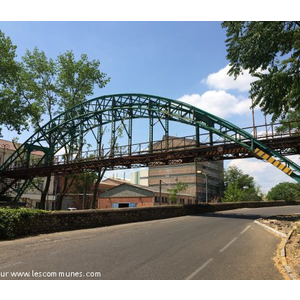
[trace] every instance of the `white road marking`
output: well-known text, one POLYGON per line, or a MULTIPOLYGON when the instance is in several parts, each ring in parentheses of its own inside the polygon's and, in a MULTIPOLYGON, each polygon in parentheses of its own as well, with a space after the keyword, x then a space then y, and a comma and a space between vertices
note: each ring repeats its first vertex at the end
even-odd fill
POLYGON ((207 261, 200 267, 196 270, 190 275, 186 278, 185 279, 185 280, 189 280, 193 278, 201 271, 211 262, 214 260, 211 258, 207 261))
POLYGON ((251 226, 251 225, 247 226, 240 234, 242 234, 246 232, 251 226))
POLYGON ((222 252, 226 250, 237 238, 236 236, 234 239, 233 239, 218 252, 222 252))

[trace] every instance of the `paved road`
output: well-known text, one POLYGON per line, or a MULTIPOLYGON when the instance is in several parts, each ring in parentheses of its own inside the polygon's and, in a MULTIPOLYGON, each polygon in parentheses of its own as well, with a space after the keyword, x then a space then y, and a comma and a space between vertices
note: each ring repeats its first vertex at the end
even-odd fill
POLYGON ((282 279, 281 275, 274 265, 273 258, 280 239, 252 222, 257 218, 276 214, 295 213, 300 213, 300 206, 285 206, 287 207, 271 208, 243 209, 191 216, 108 227, 51 234, 0 242, 0 279, 120 279, 190 279, 282 279))

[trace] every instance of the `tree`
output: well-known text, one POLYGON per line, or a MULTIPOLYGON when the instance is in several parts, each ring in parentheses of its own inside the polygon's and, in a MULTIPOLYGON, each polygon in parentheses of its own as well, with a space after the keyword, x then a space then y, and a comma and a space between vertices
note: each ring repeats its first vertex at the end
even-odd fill
POLYGON ((224 202, 238 202, 243 201, 243 197, 244 193, 243 190, 242 190, 238 188, 238 184, 234 183, 230 183, 227 187, 225 191, 224 192, 224 198, 221 200, 224 202))
MULTIPOLYGON (((55 59, 48 59, 45 53, 35 48, 32 52, 27 50, 21 62, 17 62, 15 52, 16 47, 12 45, 11 40, 7 38, 0 31, 0 71, 0 101, 1 105, 0 120, 0 124, 13 127, 19 131, 32 125, 35 130, 40 130, 43 134, 43 124, 52 120, 55 115, 85 101, 87 96, 92 96, 95 86, 102 88, 111 80, 99 69, 100 65, 100 60, 89 60, 87 55, 83 54, 77 61, 73 52, 69 51, 60 55, 55 59), (1 69, 5 67, 6 72, 1 69)), ((74 133, 74 139, 69 147, 65 147, 65 151, 73 151, 75 147, 79 152, 82 148, 84 141, 83 136, 77 137, 74 133)), ((51 175, 49 172, 47 179, 41 198, 41 208, 45 207, 46 196, 50 185, 51 175)), ((53 149, 56 142, 50 133, 44 132, 47 141, 49 149, 53 149)), ((50 153, 50 162, 55 153, 50 153)))
POLYGON ((300 122, 297 121, 300 120, 300 110, 293 110, 289 112, 286 117, 281 120, 280 123, 283 124, 276 128, 276 132, 281 133, 285 133, 285 132, 293 130, 293 132, 295 132, 299 133, 300 131, 300 122))
MULTIPOLYGON (((18 88, 19 75, 22 71, 22 64, 16 61, 16 46, 13 45, 10 38, 5 36, 5 35, 0 29, 0 108, 1 106, 0 115, 0 125, 4 125, 9 129, 15 130, 19 132, 29 127, 28 119, 34 115, 36 111, 33 103, 29 104, 23 100, 20 94, 20 90, 18 88)), ((1 133, 1 126, 0 128, 0 135, 1 133)))
POLYGON ((230 166, 224 173, 224 182, 225 188, 223 202, 228 202, 251 201, 262 201, 262 196, 260 190, 260 188, 256 185, 253 177, 247 174, 244 174, 240 169, 235 166, 230 166))
POLYGON ((247 69, 251 75, 258 79, 251 83, 250 96, 254 101, 253 106, 259 105, 265 114, 271 114, 273 117, 273 121, 280 117, 284 117, 291 112, 300 110, 300 73, 299 69, 300 65, 300 21, 260 22, 234 22, 228 21, 222 23, 222 27, 227 29, 227 38, 226 42, 227 50, 227 58, 230 62, 230 66, 229 75, 236 77, 242 74, 247 69))
POLYGON ((188 187, 188 185, 186 183, 178 182, 176 183, 176 187, 172 189, 168 189, 168 191, 170 194, 170 195, 169 199, 171 203, 177 203, 177 194, 180 192, 185 191, 188 187))
POLYGON ((274 200, 278 200, 293 201, 300 200, 300 184, 298 183, 283 182, 278 184, 271 189, 268 193, 266 197, 268 201, 274 200))
POLYGON ((87 172, 85 173, 79 174, 74 177, 75 179, 74 184, 75 190, 79 193, 83 193, 83 203, 82 208, 88 208, 92 205, 87 201, 87 192, 88 194, 93 186, 94 188, 94 183, 97 178, 97 174, 93 172, 87 172))
MULTIPOLYGON (((25 56, 22 57, 23 71, 20 77, 20 89, 24 99, 29 104, 34 100, 39 113, 31 120, 36 130, 43 130, 43 117, 47 117, 47 121, 51 121, 57 113, 68 109, 85 101, 87 96, 92 95, 95 84, 100 88, 104 87, 109 81, 105 74, 99 70, 100 60, 89 61, 87 55, 81 55, 77 62, 72 50, 58 56, 56 60, 48 59, 44 52, 35 48, 33 52, 27 50, 25 56)), ((64 150, 73 152, 75 147, 79 152, 83 145, 84 141, 82 135, 79 138, 75 137, 71 144, 64 150)), ((51 179, 51 175, 49 172, 44 190, 41 197, 41 208, 44 208, 47 194, 49 189, 51 179)), ((57 142, 52 138, 51 133, 45 133, 49 149, 54 149, 54 144, 57 142)))

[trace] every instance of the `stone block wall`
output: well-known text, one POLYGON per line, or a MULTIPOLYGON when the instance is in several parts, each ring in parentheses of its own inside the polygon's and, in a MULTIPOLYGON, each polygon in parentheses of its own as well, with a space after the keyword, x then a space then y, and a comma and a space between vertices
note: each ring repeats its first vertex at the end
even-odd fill
MULTIPOLYGON (((178 217, 188 215, 194 215, 203 213, 212 212, 242 208, 264 207, 275 206, 280 206, 287 205, 287 203, 283 201, 279 201, 275 202, 250 202, 228 203, 224 203, 196 205, 187 205, 161 206, 138 208, 129 208, 115 209, 99 210, 67 211, 54 212, 47 214, 41 215, 34 219, 25 220, 21 221, 15 229, 15 236, 17 237, 47 233, 99 227, 137 222, 178 217)), ((299 206, 300 202, 292 203, 299 206)))

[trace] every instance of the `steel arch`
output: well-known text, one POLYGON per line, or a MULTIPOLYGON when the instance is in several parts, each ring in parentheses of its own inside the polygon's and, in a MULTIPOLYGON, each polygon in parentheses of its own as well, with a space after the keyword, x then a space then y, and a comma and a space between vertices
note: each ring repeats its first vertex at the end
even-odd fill
MULTIPOLYGON (((22 146, 18 148, 0 168, 0 179, 6 188, 0 189, 0 195, 13 185, 8 186, 1 178, 1 174, 10 168, 22 157, 29 164, 30 156, 32 151, 37 150, 41 151, 45 154, 38 164, 50 164, 55 154, 66 145, 82 140, 82 136, 87 132, 93 128, 110 123, 122 122, 139 118, 147 118, 150 120, 149 125, 149 141, 153 140, 153 119, 165 120, 164 130, 168 138, 168 127, 169 121, 173 121, 194 126, 196 130, 196 133, 199 137, 199 128, 203 129, 209 133, 212 141, 214 136, 218 136, 225 143, 237 143, 242 147, 254 153, 256 157, 267 161, 280 169, 300 183, 300 167, 295 163, 256 139, 249 133, 229 122, 223 119, 186 103, 162 97, 152 95, 132 93, 118 94, 101 96, 87 101, 72 108, 67 111, 62 113, 46 124, 31 136, 22 146)), ((128 129, 126 129, 129 140, 132 139, 132 122, 128 129)), ((29 179, 18 192, 18 194, 22 193, 28 185, 29 179)), ((196 142, 196 147, 200 144, 199 139, 196 142)), ((112 129, 112 136, 114 133, 112 129)))

